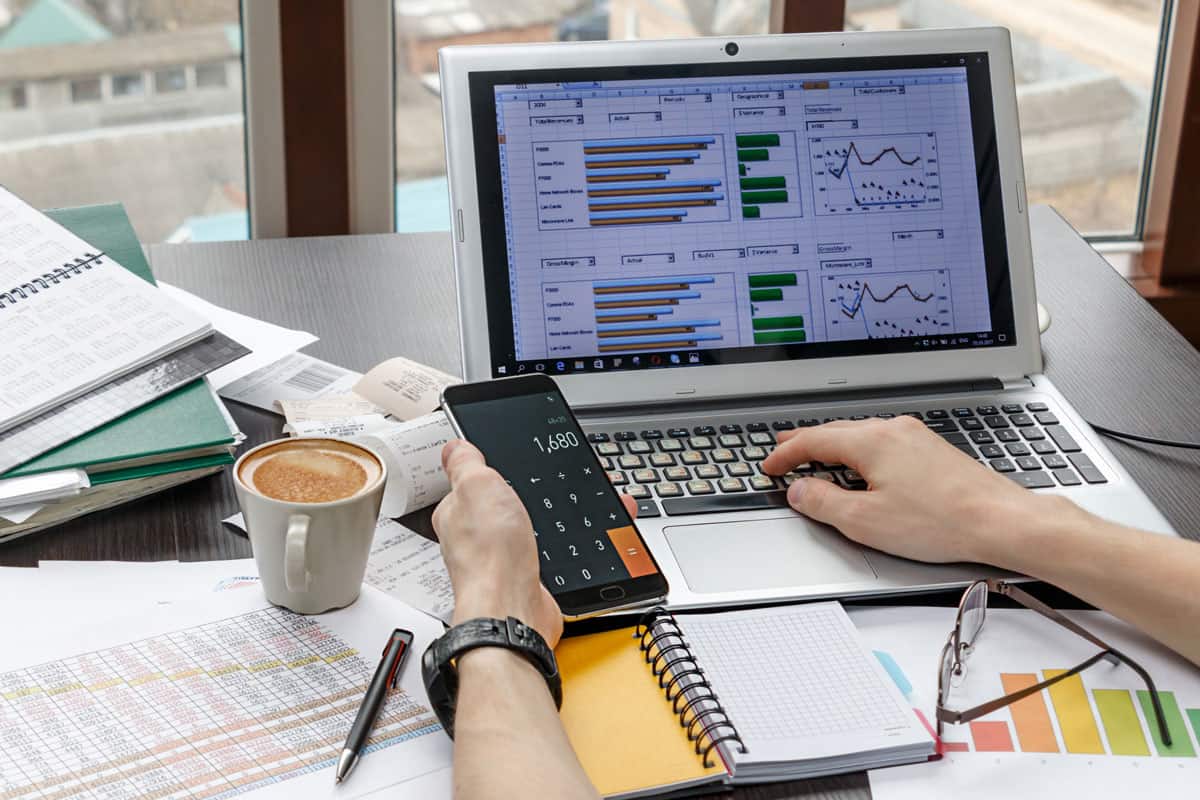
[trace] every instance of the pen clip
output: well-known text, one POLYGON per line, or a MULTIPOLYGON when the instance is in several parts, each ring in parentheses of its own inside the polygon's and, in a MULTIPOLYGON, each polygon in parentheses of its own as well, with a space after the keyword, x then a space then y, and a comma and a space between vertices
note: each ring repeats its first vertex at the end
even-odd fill
POLYGON ((412 640, 411 632, 400 629, 395 629, 381 657, 386 658, 390 651, 398 642, 399 646, 387 677, 386 684, 389 689, 397 688, 399 681, 400 669, 404 662, 406 652, 412 640))

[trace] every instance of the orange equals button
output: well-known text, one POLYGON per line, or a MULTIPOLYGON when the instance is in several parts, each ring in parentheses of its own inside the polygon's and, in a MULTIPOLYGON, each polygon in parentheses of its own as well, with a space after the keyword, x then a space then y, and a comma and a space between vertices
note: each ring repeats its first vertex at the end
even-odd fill
POLYGON ((636 529, 632 526, 625 526, 605 531, 630 575, 633 578, 656 573, 657 569, 652 559, 642 543, 636 529))

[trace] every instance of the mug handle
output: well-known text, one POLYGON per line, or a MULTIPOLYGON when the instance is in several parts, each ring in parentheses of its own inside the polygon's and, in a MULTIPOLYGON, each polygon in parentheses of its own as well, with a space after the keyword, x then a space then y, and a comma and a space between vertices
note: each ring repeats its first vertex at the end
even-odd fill
POLYGON ((294 514, 289 517, 285 548, 285 583, 288 591, 297 593, 306 592, 309 586, 310 574, 307 569, 306 549, 310 517, 302 514, 294 514))

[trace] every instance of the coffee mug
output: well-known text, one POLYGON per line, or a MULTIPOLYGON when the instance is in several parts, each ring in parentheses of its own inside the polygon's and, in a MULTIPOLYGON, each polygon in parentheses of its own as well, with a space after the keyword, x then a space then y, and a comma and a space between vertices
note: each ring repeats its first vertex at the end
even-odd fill
POLYGON ((304 437, 263 443, 242 455, 234 465, 234 485, 266 597, 271 603, 301 614, 315 614, 351 605, 360 593, 387 479, 386 463, 368 447, 337 439, 304 437))

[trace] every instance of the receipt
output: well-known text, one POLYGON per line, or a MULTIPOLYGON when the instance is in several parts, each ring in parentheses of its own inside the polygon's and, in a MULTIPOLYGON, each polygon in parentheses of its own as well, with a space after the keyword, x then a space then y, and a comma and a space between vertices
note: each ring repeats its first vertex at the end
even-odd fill
POLYGON ((301 353, 294 353, 253 372, 219 389, 219 396, 280 414, 282 400, 306 400, 349 391, 361 374, 301 353))
POLYGON ((439 545, 397 522, 384 518, 378 523, 368 563, 365 582, 400 599, 418 609, 449 623, 454 610, 454 594, 439 545))
POLYGON ((327 419, 307 420, 285 424, 283 431, 293 436, 323 436, 347 439, 351 439, 373 431, 394 427, 397 423, 378 413, 355 416, 327 419))
POLYGON ((313 398, 305 399, 299 398, 281 399, 279 403, 289 424, 302 422, 340 419, 365 415, 382 416, 383 411, 371 402, 352 392, 325 394, 313 398))
POLYGON ((372 430, 351 438, 373 448, 386 462, 389 474, 381 511, 383 517, 397 517, 435 503, 449 492, 449 483, 441 464, 441 450, 454 434, 444 414, 437 412, 406 422, 393 424, 385 428, 372 430))
POLYGON ((381 363, 364 375, 353 388, 356 393, 382 408, 398 419, 408 420, 433 411, 440 405, 440 392, 445 386, 461 382, 458 378, 403 357, 396 357, 381 363))

